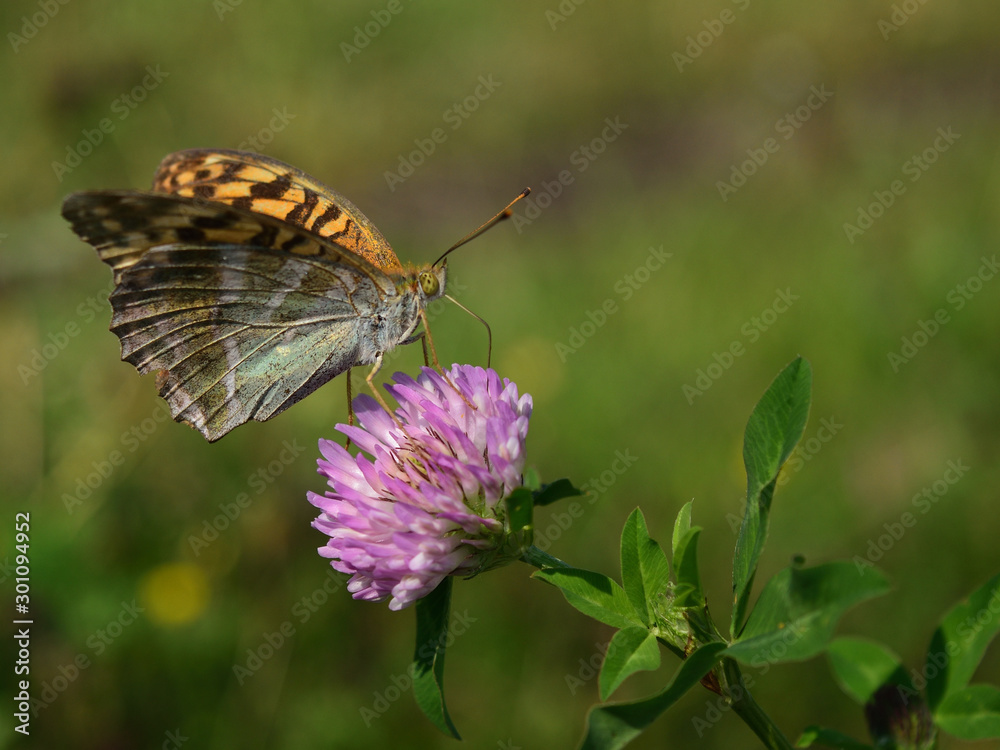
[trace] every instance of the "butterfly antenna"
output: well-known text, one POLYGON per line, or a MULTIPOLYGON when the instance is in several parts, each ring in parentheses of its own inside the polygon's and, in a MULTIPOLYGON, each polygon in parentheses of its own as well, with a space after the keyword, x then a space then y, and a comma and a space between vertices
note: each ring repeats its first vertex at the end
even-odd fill
POLYGON ((526 188, 501 211, 489 220, 473 231, 465 236, 445 251, 432 265, 436 267, 453 251, 459 247, 467 243, 480 235, 500 222, 508 218, 512 215, 512 207, 520 200, 529 195, 531 191, 530 187, 526 188))
POLYGON ((473 312, 449 295, 445 294, 444 297, 454 303, 461 309, 475 318, 486 327, 488 335, 488 345, 487 368, 489 368, 491 363, 492 343, 492 334, 490 326, 484 319, 473 312))

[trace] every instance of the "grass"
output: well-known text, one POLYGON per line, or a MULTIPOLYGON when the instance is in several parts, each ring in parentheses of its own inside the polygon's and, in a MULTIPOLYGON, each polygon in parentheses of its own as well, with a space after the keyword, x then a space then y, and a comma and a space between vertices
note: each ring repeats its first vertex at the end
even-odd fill
MULTIPOLYGON (((5 163, 0 176, 0 399, 3 483, 12 511, 32 512, 33 689, 53 688, 81 653, 89 662, 34 722, 39 741, 83 748, 161 745, 176 728, 199 747, 319 747, 446 746, 406 695, 387 701, 410 658, 413 618, 322 590, 328 575, 304 493, 319 489, 315 445, 344 415, 343 386, 336 381, 271 423, 247 425, 211 447, 189 428, 160 420, 153 382, 118 360, 118 341, 106 330, 108 273, 57 215, 63 195, 75 189, 146 186, 160 157, 186 146, 234 147, 269 127, 276 108, 292 115, 265 152, 292 163, 347 194, 387 236, 405 261, 428 261, 528 185, 540 189, 567 169, 574 181, 529 223, 506 223, 455 254, 448 265, 458 297, 494 327, 493 365, 536 397, 529 457, 544 479, 600 480, 621 450, 637 459, 549 549, 564 560, 599 570, 616 569, 617 533, 631 509, 641 504, 654 536, 665 542, 675 513, 692 496, 709 596, 724 622, 734 533, 744 482, 739 450, 746 418, 771 378, 797 353, 810 359, 816 376, 808 439, 826 417, 844 426, 778 491, 761 576, 777 571, 798 551, 817 562, 858 555, 958 458, 972 467, 880 561, 897 590, 850 615, 844 631, 882 638, 915 667, 939 614, 996 570, 994 494, 1000 418, 997 294, 992 277, 959 310, 948 298, 997 248, 997 113, 989 74, 997 11, 926 5, 886 41, 875 25, 891 8, 748 8, 682 73, 671 59, 716 11, 670 4, 625 10, 587 3, 552 30, 539 6, 429 8, 410 3, 349 63, 340 49, 380 6, 234 7, 220 19, 211 5, 90 3, 63 5, 28 44, 0 55, 5 163), (822 83, 835 92, 735 193, 721 200, 717 185, 822 83), (52 168, 146 76, 149 64, 169 73, 61 183, 52 168), (853 244, 842 227, 899 178, 907 189, 853 244), (448 138, 393 191, 384 175, 438 126, 448 138), (896 373, 887 357, 942 307, 951 319, 896 373), (948 126, 962 136, 914 183, 903 168, 948 126), (502 84, 453 130, 443 116, 491 73, 502 84), (285 622, 295 634, 242 683, 234 671, 285 622), (735 342, 745 349, 691 404, 682 390, 735 342), (253 500, 199 555, 190 544, 242 492, 253 500), (202 609, 180 626, 155 611, 201 587, 208 592, 202 609), (626 299, 619 285, 660 247, 672 256, 626 299), (578 155, 616 117, 629 126, 581 171, 578 155), (570 355, 557 351, 609 299, 617 309, 570 355), (258 492, 250 480, 279 456, 286 440, 305 448, 258 492), (146 611, 97 652, 98 638, 133 600, 146 611), (779 289, 799 297, 761 330, 779 289), (84 485, 117 450, 123 461, 91 490, 84 485), (358 713, 380 697, 389 705, 369 728, 358 713), (51 344, 59 350, 30 376, 33 352, 51 344), (180 563, 172 588, 153 584, 180 563)), ((597 685, 571 693, 566 682, 608 637, 516 566, 456 585, 454 606, 476 620, 449 652, 446 686, 451 713, 470 746, 572 746, 597 685)), ((864 736, 860 713, 833 687, 822 659, 760 675, 758 698, 790 735, 816 721, 864 736)), ((637 746, 747 747, 750 735, 728 715, 699 738, 689 717, 704 714, 707 695, 694 694, 664 717, 637 746)), ((485 335, 475 321, 447 307, 432 323, 438 350, 446 361, 485 363, 485 335)), ((652 692, 674 666, 626 682, 622 697, 652 692)), ((19 29, 35 3, 0 10, 4 29, 19 29)), ((411 371, 420 365, 419 347, 409 347, 391 365, 411 371)), ((553 524, 557 506, 539 511, 539 528, 553 524)))

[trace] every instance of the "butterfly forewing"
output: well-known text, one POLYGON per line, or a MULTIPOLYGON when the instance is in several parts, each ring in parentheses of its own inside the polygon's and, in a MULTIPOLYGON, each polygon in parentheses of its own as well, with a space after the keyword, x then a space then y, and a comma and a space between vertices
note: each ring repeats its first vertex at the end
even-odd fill
POLYGON ((370 221, 344 196, 299 170, 266 156, 238 151, 195 149, 171 154, 161 161, 153 181, 153 190, 207 200, 274 217, 335 242, 346 249, 363 257, 375 266, 388 271, 401 269, 401 264, 386 240, 370 221))
POLYGON ((78 235, 96 247, 101 258, 115 269, 116 288, 112 295, 112 329, 122 341, 122 357, 143 373, 156 372, 161 395, 170 403, 173 418, 190 423, 212 441, 250 419, 267 420, 353 365, 371 363, 370 354, 359 355, 360 327, 379 314, 388 299, 398 295, 393 278, 333 242, 275 219, 182 196, 115 191, 98 191, 71 195, 62 210, 78 235))
POLYGON ((115 270, 117 281, 122 271, 137 262, 149 247, 167 244, 214 243, 245 244, 270 248, 299 256, 319 256, 358 268, 361 272, 385 280, 387 292, 392 286, 385 274, 360 257, 332 241, 321 238, 282 221, 194 198, 133 191, 92 191, 70 195, 63 205, 63 216, 70 221, 75 232, 98 250, 99 256, 115 270))

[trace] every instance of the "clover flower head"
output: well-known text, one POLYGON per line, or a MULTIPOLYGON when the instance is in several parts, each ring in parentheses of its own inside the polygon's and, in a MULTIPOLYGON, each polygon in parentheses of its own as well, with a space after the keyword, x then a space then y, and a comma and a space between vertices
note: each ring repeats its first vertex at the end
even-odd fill
POLYGON ((357 600, 382 601, 391 597, 389 609, 400 610, 430 593, 447 575, 472 575, 512 560, 505 528, 505 497, 522 484, 526 437, 533 402, 528 394, 519 397, 516 385, 491 370, 465 365, 455 365, 443 375, 426 366, 416 380, 399 372, 394 375, 395 384, 386 386, 399 405, 395 419, 370 396, 359 396, 352 404, 360 426, 337 425, 361 450, 355 457, 334 441, 320 440, 319 472, 327 478, 330 489, 323 495, 309 492, 309 501, 322 511, 312 525, 331 538, 319 551, 336 570, 352 575, 347 588, 357 600))

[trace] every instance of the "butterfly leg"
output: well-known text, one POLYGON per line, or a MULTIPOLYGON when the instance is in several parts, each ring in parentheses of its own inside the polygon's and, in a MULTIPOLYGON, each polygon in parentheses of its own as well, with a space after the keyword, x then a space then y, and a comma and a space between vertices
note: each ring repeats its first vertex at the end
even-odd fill
POLYGON ((438 371, 449 385, 458 393, 468 406, 474 410, 476 409, 475 405, 471 403, 457 386, 454 385, 448 375, 442 368, 438 359, 429 328, 425 310, 421 310, 420 315, 423 325, 423 330, 420 336, 422 344, 424 348, 424 355, 425 363, 427 363, 427 350, 429 346, 434 368, 438 371))
POLYGON ((398 426, 402 427, 402 424, 395 414, 389 407, 377 389, 373 380, 375 376, 381 368, 383 360, 383 356, 381 352, 377 354, 372 369, 366 377, 366 381, 369 387, 377 401, 387 413, 391 416, 398 426))
POLYGON ((419 340, 421 344, 423 353, 424 365, 429 367, 431 364, 428 352, 427 339, 423 330, 401 343, 406 344, 414 343, 419 340))
POLYGON ((437 356, 430 330, 428 321, 425 310, 421 309, 419 314, 423 325, 423 329, 421 334, 422 342, 424 346, 424 352, 425 362, 427 362, 427 348, 429 347, 434 368, 439 372, 443 373, 440 363, 437 356))
MULTIPOLYGON (((354 426, 354 415, 352 401, 351 367, 346 370, 346 381, 348 421, 349 426, 354 426)), ((348 437, 345 444, 345 449, 349 450, 351 446, 351 439, 348 437)))
POLYGON ((425 366, 430 366, 430 363, 428 353, 427 340, 425 336, 421 333, 420 338, 422 346, 424 362, 425 362, 425 366))

